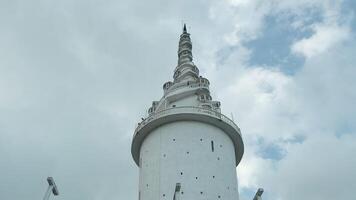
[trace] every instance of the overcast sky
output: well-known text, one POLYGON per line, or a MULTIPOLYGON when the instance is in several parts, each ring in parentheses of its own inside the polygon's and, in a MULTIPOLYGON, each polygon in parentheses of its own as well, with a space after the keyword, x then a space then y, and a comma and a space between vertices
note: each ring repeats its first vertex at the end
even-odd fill
POLYGON ((222 112, 229 116, 233 114, 235 122, 240 126, 245 143, 245 154, 237 170, 241 200, 251 200, 258 187, 263 187, 265 200, 299 200, 356 199, 356 181, 356 41, 355 0, 261 0, 177 1, 155 0, 149 1, 129 0, 125 1, 115 0, 61 0, 57 1, 41 0, 26 1, 0 0, 0 199, 7 200, 41 199, 47 187, 46 176, 54 176, 60 192, 59 200, 116 200, 121 199, 134 200, 138 199, 138 169, 131 158, 130 149, 131 140, 135 126, 152 102, 161 98, 163 83, 172 79, 173 71, 177 63, 177 48, 183 20, 187 23, 192 37, 194 61, 203 76, 209 78, 213 98, 222 102, 222 112))

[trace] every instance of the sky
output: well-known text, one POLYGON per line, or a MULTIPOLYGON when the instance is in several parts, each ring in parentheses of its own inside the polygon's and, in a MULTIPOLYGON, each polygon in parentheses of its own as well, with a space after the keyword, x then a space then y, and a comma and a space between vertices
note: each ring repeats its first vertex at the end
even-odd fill
POLYGON ((22 200, 42 198, 47 186, 46 176, 54 176, 61 195, 54 198, 60 200, 138 199, 138 169, 130 154, 131 141, 135 126, 145 114, 152 101, 160 99, 163 93, 162 84, 171 79, 177 63, 177 52, 179 36, 182 30, 182 23, 186 22, 192 39, 194 60, 202 75, 210 79, 212 96, 222 102, 222 112, 232 117, 241 129, 245 145, 245 153, 237 170, 241 200, 251 199, 259 186, 264 188, 263 200, 300 200, 355 199, 356 179, 356 37, 355 0, 220 0, 173 1, 155 0, 150 1, 96 0, 59 1, 43 0, 24 1, 16 0, 0 0, 0 199, 22 200))

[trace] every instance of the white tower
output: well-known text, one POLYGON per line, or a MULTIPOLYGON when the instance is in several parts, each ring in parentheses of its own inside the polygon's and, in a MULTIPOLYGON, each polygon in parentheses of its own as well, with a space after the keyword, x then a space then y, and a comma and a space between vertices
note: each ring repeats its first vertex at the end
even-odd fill
POLYGON ((242 157, 244 148, 240 130, 234 122, 220 112, 220 102, 212 100, 209 89, 209 80, 199 75, 199 71, 192 61, 192 45, 189 34, 184 24, 183 32, 180 37, 178 55, 178 64, 174 71, 173 82, 169 81, 163 85, 164 95, 159 101, 154 101, 148 111, 149 116, 137 125, 133 138, 131 152, 134 160, 139 167, 139 200, 239 200, 238 194, 236 168, 242 157))

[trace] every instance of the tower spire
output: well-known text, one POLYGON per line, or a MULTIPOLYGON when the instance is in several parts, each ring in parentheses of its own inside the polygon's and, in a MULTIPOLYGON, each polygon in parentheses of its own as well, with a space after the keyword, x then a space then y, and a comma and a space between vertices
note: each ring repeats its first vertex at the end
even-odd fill
POLYGON ((191 40, 190 35, 187 31, 186 24, 184 23, 183 27, 183 31, 180 37, 178 51, 178 64, 175 70, 174 77, 175 81, 180 80, 187 78, 193 79, 198 78, 199 74, 199 71, 192 61, 193 61, 192 48, 192 44, 191 40))
POLYGON ((193 57, 192 56, 192 45, 190 37, 190 34, 187 32, 186 25, 185 23, 183 27, 183 32, 180 36, 179 46, 178 53, 178 65, 182 64, 183 63, 191 62, 193 57))

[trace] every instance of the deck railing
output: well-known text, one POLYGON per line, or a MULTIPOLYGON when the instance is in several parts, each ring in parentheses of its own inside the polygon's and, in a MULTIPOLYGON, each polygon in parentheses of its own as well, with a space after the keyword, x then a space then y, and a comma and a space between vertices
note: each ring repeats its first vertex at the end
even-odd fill
POLYGON ((174 87, 176 88, 170 89, 170 88, 166 90, 165 90, 164 94, 166 95, 171 92, 178 90, 182 88, 195 88, 199 87, 204 88, 208 90, 209 90, 209 84, 207 83, 192 83, 189 85, 184 84, 174 87))
POLYGON ((207 108, 188 106, 181 106, 183 107, 178 107, 170 108, 156 112, 144 119, 142 122, 138 123, 138 124, 135 130, 135 134, 137 132, 144 126, 151 121, 165 116, 173 114, 188 113, 196 113, 210 116, 225 122, 233 127, 238 130, 240 134, 240 130, 238 126, 230 119, 224 115, 219 112, 207 108))

